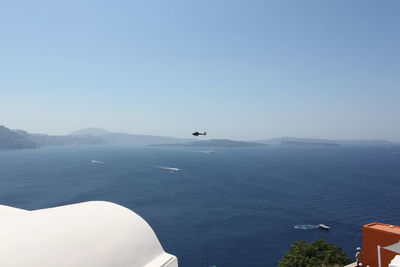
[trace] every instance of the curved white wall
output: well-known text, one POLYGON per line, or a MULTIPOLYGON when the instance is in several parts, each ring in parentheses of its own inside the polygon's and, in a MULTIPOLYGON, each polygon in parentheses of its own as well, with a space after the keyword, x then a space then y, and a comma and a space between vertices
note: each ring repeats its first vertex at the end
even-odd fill
POLYGON ((73 267, 138 267, 142 266, 151 267, 162 266, 175 267, 179 266, 175 256, 165 253, 154 232, 148 224, 137 214, 121 206, 109 202, 95 201, 53 208, 31 211, 22 210, 0 205, 0 266, 73 267))

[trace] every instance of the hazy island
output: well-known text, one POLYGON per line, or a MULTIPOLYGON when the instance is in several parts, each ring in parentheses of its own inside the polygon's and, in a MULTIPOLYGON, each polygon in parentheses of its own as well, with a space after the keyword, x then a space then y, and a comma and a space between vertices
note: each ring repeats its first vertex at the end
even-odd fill
POLYGON ((255 142, 260 143, 272 145, 303 146, 336 146, 340 145, 345 146, 351 146, 368 145, 366 146, 375 145, 390 145, 395 143, 386 140, 376 139, 371 139, 349 140, 336 140, 317 138, 308 138, 286 137, 278 137, 280 138, 267 139, 255 141, 255 142))
POLYGON ((93 136, 80 136, 58 135, 34 134, 32 134, 22 130, 14 130, 12 131, 27 139, 41 147, 46 146, 57 146, 80 145, 102 145, 106 144, 101 138, 93 136))
POLYGON ((184 143, 172 144, 158 144, 158 146, 188 146, 207 147, 251 147, 266 146, 270 146, 267 144, 258 143, 254 142, 238 141, 227 139, 210 139, 212 140, 196 141, 184 143))
POLYGON ((104 143, 114 145, 143 145, 160 144, 164 144, 183 143, 192 141, 195 139, 183 138, 167 137, 163 136, 147 135, 132 134, 126 133, 121 133, 111 132, 100 128, 96 128, 92 127, 93 128, 88 128, 79 130, 71 133, 67 136, 73 137, 74 136, 91 136, 96 137, 101 139, 104 143))
POLYGON ((161 136, 124 133, 113 132, 98 128, 87 128, 76 131, 66 135, 53 135, 30 133, 23 130, 12 130, 4 126, 0 126, 0 150, 23 149, 30 149, 48 146, 108 145, 136 145, 141 146, 145 145, 164 146, 183 146, 214 147, 250 147, 273 146, 290 146, 309 147, 321 146, 325 147, 348 146, 390 145, 395 144, 389 141, 377 139, 353 140, 334 140, 310 138, 283 137, 253 141, 239 141, 228 139, 214 139, 198 141, 201 138, 181 138, 161 136))
POLYGON ((38 148, 48 146, 77 146, 82 145, 86 146, 91 145, 148 145, 161 143, 165 144, 190 142, 195 139, 146 135, 142 135, 123 133, 116 133, 97 128, 88 128, 73 132, 67 135, 52 135, 32 133, 22 130, 12 130, 4 126, 0 126, 0 150, 27 149, 38 148))
POLYGON ((292 141, 287 140, 285 141, 281 141, 281 145, 286 146, 340 146, 340 144, 328 142, 314 142, 298 141, 290 140, 292 141))

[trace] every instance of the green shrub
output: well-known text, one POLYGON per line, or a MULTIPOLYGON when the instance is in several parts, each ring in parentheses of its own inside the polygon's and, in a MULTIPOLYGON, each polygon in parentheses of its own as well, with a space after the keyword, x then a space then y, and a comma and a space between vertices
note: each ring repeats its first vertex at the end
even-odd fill
POLYGON ((279 263, 279 267, 311 267, 334 266, 336 265, 343 266, 348 264, 352 262, 342 251, 340 247, 334 246, 330 244, 323 240, 318 240, 310 244, 303 241, 298 242, 294 243, 291 247, 281 259, 279 263))

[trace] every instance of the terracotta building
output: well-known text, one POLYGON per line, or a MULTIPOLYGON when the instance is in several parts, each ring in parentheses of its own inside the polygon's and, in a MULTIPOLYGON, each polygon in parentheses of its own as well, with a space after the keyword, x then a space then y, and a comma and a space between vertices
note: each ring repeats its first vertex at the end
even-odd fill
POLYGON ((400 255, 400 226, 396 226, 379 223, 371 223, 363 226, 363 261, 362 259, 363 266, 378 267, 387 267, 390 263, 392 267, 393 266, 400 266, 395 264, 393 260, 396 255, 400 255))

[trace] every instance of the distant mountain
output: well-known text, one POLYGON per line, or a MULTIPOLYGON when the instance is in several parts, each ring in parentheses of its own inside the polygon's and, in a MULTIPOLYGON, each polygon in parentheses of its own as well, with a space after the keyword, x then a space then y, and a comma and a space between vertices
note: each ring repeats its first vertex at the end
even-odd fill
POLYGON ((37 144, 18 134, 3 126, 0 126, 0 150, 9 149, 29 149, 38 148, 37 144))
POLYGON ((76 145, 101 145, 106 143, 100 138, 93 136, 64 136, 40 134, 31 134, 25 131, 21 130, 13 130, 14 132, 35 143, 40 146, 53 146, 76 145))
POLYGON ((382 145, 393 144, 392 142, 384 140, 377 139, 355 140, 334 140, 315 138, 306 138, 286 137, 282 137, 278 138, 254 141, 256 142, 265 144, 276 145, 305 145, 343 145, 382 145))
POLYGON ((87 135, 94 136, 101 136, 109 134, 113 133, 112 132, 99 128, 93 127, 89 127, 91 128, 86 128, 79 130, 73 132, 68 135, 76 135, 83 136, 87 135))
POLYGON ((80 130, 71 133, 69 136, 95 136, 101 138, 106 144, 123 145, 141 145, 164 144, 168 144, 183 143, 193 141, 193 139, 178 138, 148 135, 142 135, 123 133, 116 133, 110 132, 106 130, 98 128, 88 128, 80 130))
POLYGON ((269 146, 266 144, 264 144, 252 142, 236 141, 227 139, 210 139, 212 140, 196 141, 191 142, 176 144, 161 144, 161 146, 198 146, 217 147, 246 147, 265 146, 269 146))
POLYGON ((340 146, 340 144, 327 142, 312 142, 298 141, 288 140, 286 141, 281 141, 281 145, 288 146, 340 146))

